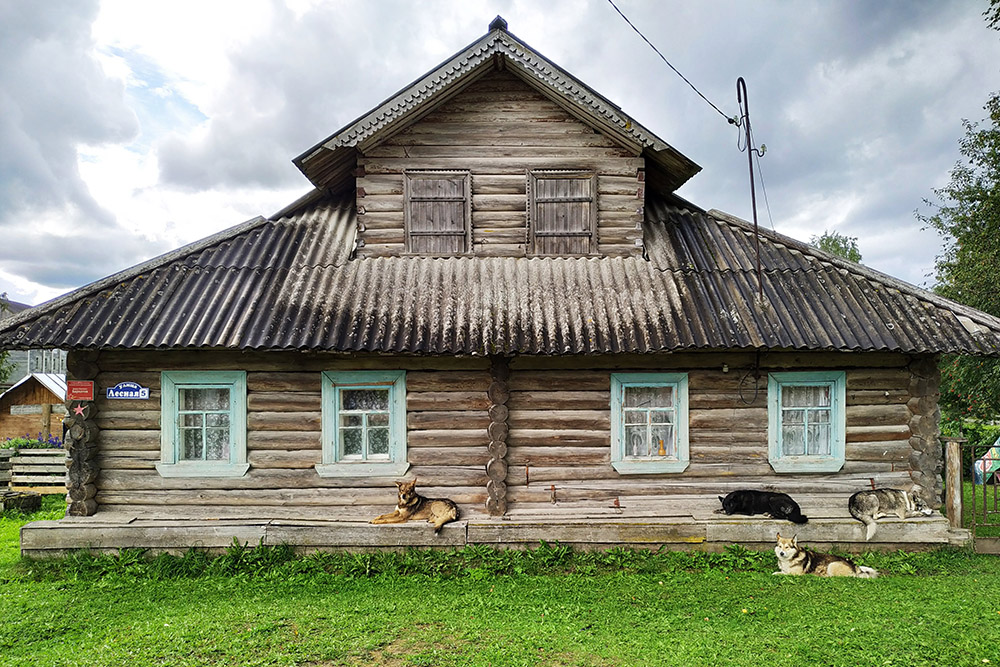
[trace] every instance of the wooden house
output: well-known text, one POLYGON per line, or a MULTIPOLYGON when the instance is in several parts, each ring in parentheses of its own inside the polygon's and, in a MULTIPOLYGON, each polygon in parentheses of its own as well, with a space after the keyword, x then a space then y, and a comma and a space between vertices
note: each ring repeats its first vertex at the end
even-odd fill
MULTIPOLYGON (((277 214, 248 221, 15 316, 0 328, 0 346, 65 348, 71 378, 94 382, 94 399, 69 402, 69 518, 27 525, 21 536, 24 554, 43 554, 74 547, 217 548, 238 541, 315 548, 395 548, 408 545, 532 545, 542 539, 589 547, 623 544, 718 548, 732 542, 765 545, 786 528, 812 544, 864 545, 862 526, 847 515, 847 498, 855 491, 877 487, 909 487, 938 507, 942 490, 937 354, 1000 354, 1000 320, 726 214, 688 203, 674 192, 700 168, 622 110, 508 32, 498 17, 484 37, 294 160, 315 189, 277 214), (369 525, 368 520, 395 505, 395 480, 415 478, 423 494, 457 501, 462 517, 435 536, 427 524, 369 525), (792 493, 812 520, 800 528, 771 518, 720 516, 718 496, 743 487, 792 493)), ((874 539, 882 547, 943 544, 966 537, 937 516, 886 523, 874 539)))
POLYGON ((64 404, 66 393, 65 379, 63 375, 48 373, 33 373, 26 376, 0 395, 0 447, 6 439, 28 436, 46 440, 53 437, 62 438, 62 420, 66 412, 64 404))

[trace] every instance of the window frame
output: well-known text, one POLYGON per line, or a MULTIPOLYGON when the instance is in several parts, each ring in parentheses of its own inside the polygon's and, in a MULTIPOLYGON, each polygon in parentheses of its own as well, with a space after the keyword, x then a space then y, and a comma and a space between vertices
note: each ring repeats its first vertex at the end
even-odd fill
POLYGON ((403 170, 403 200, 405 243, 405 253, 423 256, 446 256, 467 255, 472 253, 471 171, 467 170, 403 170), (462 234, 454 232, 436 232, 416 231, 412 230, 412 203, 429 201, 463 201, 462 209, 464 218, 462 234), (411 183, 413 179, 452 178, 458 176, 463 178, 463 198, 418 197, 413 194, 411 183), (463 236, 465 249, 456 253, 432 253, 413 250, 413 236, 463 236))
POLYGON ((161 445, 160 460, 155 466, 161 477, 243 477, 250 466, 247 459, 247 396, 245 371, 161 371, 161 445), (184 389, 217 388, 229 388, 229 421, 230 437, 228 461, 187 461, 180 458, 179 390, 184 389))
POLYGON ((323 371, 322 376, 322 463, 316 464, 315 468, 320 477, 401 477, 411 467, 407 460, 406 429, 406 404, 405 371, 323 371), (339 440, 340 391, 344 389, 389 389, 389 445, 388 460, 344 460, 339 440))
POLYGON ((768 374, 768 448, 769 462, 774 471, 780 473, 825 472, 838 472, 845 464, 846 442, 846 371, 798 371, 792 372, 776 372, 768 374), (787 455, 783 454, 781 407, 781 391, 784 386, 829 386, 831 390, 830 423, 830 455, 787 455))
POLYGON ((597 251, 597 215, 598 211, 597 172, 589 170, 572 169, 570 170, 529 170, 527 176, 527 188, 528 192, 527 211, 529 234, 529 251, 532 255, 549 257, 558 256, 593 256, 597 251), (538 231, 538 204, 543 203, 572 202, 585 201, 581 198, 557 198, 540 200, 537 195, 539 180, 556 180, 557 179, 588 180, 590 184, 589 211, 589 229, 584 232, 555 233, 538 231), (566 253, 552 254, 539 252, 537 240, 538 236, 545 237, 586 237, 588 241, 586 253, 566 253))
POLYGON ((621 474, 681 473, 690 465, 688 373, 611 373, 611 464, 621 474), (625 455, 624 392, 625 388, 635 386, 669 386, 674 389, 675 405, 674 430, 678 456, 640 460, 628 459, 625 455))

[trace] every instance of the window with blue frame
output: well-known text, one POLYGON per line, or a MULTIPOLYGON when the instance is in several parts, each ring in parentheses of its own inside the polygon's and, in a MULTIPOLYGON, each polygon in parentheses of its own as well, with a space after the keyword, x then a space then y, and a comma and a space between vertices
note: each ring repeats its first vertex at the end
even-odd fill
POLYGON ((249 467, 246 451, 246 373, 241 371, 163 371, 161 375, 161 459, 156 468, 163 477, 233 477, 245 475, 249 467))
POLYGON ((322 399, 323 403, 323 462, 315 467, 320 476, 402 476, 409 467, 406 457, 405 389, 405 371, 329 371, 323 373, 322 399))
POLYGON ((835 472, 841 469, 845 460, 846 400, 846 374, 842 371, 823 371, 819 372, 793 372, 771 373, 768 378, 768 420, 769 460, 775 472, 835 472))
POLYGON ((683 472, 689 465, 688 424, 688 379, 686 373, 612 373, 611 378, 611 415, 612 439, 611 463, 620 474, 645 474, 667 472, 683 472))

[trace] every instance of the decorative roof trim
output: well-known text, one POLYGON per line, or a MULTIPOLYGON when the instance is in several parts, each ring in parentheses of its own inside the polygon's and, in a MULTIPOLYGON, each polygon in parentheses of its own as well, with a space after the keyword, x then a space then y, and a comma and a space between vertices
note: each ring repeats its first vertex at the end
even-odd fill
POLYGON ((555 93, 555 99, 568 102, 630 142, 656 153, 668 152, 688 166, 677 187, 700 170, 699 166, 626 114, 615 104, 505 30, 506 22, 494 20, 489 33, 430 72, 403 89, 367 113, 293 160, 296 165, 309 177, 304 164, 326 149, 333 151, 344 148, 356 148, 392 124, 407 116, 480 68, 491 65, 495 56, 502 56, 524 74, 555 93))

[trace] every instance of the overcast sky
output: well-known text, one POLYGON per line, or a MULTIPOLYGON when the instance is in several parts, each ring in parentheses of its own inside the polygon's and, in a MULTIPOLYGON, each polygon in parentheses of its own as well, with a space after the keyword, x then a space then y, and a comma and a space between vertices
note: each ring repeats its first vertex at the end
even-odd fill
MULTIPOLYGON (((290 160, 482 36, 496 14, 508 20, 509 31, 592 87, 704 168, 679 193, 704 208, 717 208, 747 219, 751 217, 746 158, 737 148, 737 133, 660 60, 604 0, 307 1, 297 0, 177 1, 0 0, 0 286, 12 300, 35 304, 255 216, 272 214, 311 188, 290 160)), ((663 0, 616 0, 617 4, 676 67, 729 116, 737 113, 735 79, 745 76, 756 141, 768 146, 760 162, 774 229, 804 241, 829 229, 857 238, 865 265, 927 287, 941 243, 913 217, 957 162, 962 119, 981 120, 988 93, 1000 89, 1000 32, 989 31, 982 16, 985 1, 670 2, 663 0)), ((760 190, 760 221, 771 226, 760 190)))

